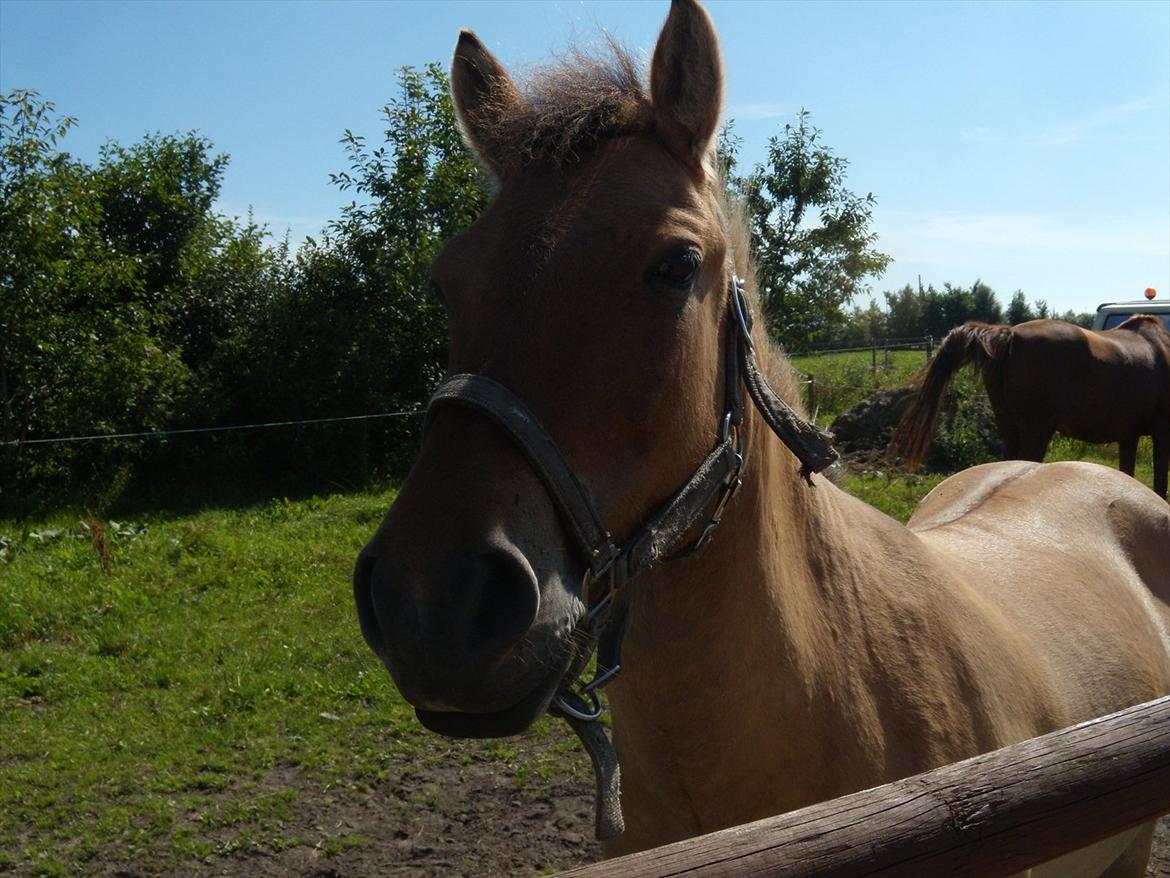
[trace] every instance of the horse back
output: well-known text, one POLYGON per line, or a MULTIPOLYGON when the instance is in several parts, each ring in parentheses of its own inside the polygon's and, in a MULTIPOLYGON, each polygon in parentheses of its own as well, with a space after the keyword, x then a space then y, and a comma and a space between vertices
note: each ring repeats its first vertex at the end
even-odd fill
POLYGON ((1031 644, 1035 668, 1050 681, 1057 724, 1068 724, 1170 693, 1170 506, 1136 480, 1107 467, 1077 462, 1046 464, 1012 461, 971 468, 941 483, 921 503, 908 525, 967 586, 984 597, 1002 620, 1031 644))
POLYGON ((1088 441, 1114 441, 1124 435, 1151 434, 1156 424, 1170 416, 1170 352, 1146 334, 1126 327, 1098 333, 1063 321, 1039 320, 1014 326, 1007 356, 1000 359, 995 383, 1006 407, 1020 423, 1043 417, 1051 428, 1088 441))

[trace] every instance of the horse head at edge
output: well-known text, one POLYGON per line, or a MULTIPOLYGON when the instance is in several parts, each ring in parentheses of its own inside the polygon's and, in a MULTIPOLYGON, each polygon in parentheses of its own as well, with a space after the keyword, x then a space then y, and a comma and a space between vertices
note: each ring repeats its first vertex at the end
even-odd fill
MULTIPOLYGON (((698 2, 675 0, 657 44, 646 90, 632 61, 618 49, 611 59, 566 65, 522 89, 469 30, 460 34, 451 72, 454 103, 465 140, 498 181, 498 195, 479 220, 444 246, 431 275, 450 317, 450 372, 486 376, 526 402, 592 499, 599 517, 620 542, 679 486, 710 450, 725 403, 724 357, 729 242, 713 151, 722 101, 722 62, 713 24, 698 2)), ((457 406, 433 410, 419 457, 382 526, 362 552, 355 569, 355 592, 362 632, 426 727, 451 735, 494 736, 520 732, 546 710, 580 652, 580 627, 587 611, 581 561, 545 485, 510 437, 488 418, 457 406)))

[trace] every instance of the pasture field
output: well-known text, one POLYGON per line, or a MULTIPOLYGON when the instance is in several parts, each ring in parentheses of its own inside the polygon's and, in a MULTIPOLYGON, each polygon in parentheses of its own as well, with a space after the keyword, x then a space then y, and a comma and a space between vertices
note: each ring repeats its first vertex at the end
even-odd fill
MULTIPOLYGON (((352 605, 349 577, 354 557, 389 505, 393 493, 381 492, 130 522, 59 520, 28 529, 0 528, 0 873, 48 875, 216 873, 217 864, 234 874, 260 874, 243 865, 259 854, 351 863, 340 874, 356 874, 363 850, 377 842, 411 842, 406 811, 425 811, 460 793, 448 787, 456 776, 431 772, 429 766, 453 762, 448 744, 423 731, 361 639, 352 605), (354 817, 364 803, 372 820, 354 817)), ((504 788, 491 797, 505 815, 509 802, 531 779, 532 795, 547 794, 546 781, 590 780, 588 761, 561 727, 545 721, 528 741, 472 743, 456 754, 456 770, 482 770, 504 788)))
MULTIPOLYGON (((592 776, 587 759, 565 727, 545 719, 527 737, 503 741, 449 742, 424 732, 362 641, 353 612, 349 578, 354 557, 393 499, 392 490, 122 521, 65 515, 33 526, 0 521, 0 875, 404 875, 545 873, 599 856, 591 836, 592 776)), ((940 476, 905 475, 870 469, 846 474, 846 488, 903 521, 940 476)), ((1052 458, 1087 457, 1108 463, 1110 451, 1062 441, 1054 445, 1052 458)), ((1147 442, 1141 478, 1152 480, 1147 442)))
POLYGON ((914 377, 927 363, 924 351, 900 350, 884 351, 878 348, 875 359, 869 350, 793 357, 789 360, 805 380, 813 379, 812 394, 810 398, 808 384, 804 388, 810 415, 815 413, 817 423, 825 427, 838 415, 849 409, 879 390, 904 384, 914 377))

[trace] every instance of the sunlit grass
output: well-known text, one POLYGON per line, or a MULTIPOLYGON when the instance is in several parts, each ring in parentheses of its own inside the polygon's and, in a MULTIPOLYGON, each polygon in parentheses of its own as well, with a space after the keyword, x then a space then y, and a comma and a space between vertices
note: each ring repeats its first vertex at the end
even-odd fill
POLYGON ((815 414, 817 423, 825 427, 837 416, 882 389, 900 385, 910 380, 922 369, 927 360, 923 351, 879 351, 875 353, 866 351, 798 357, 790 359, 808 383, 803 386, 804 400, 810 414, 815 414))
MULTIPOLYGON (((34 874, 86 874, 86 863, 142 860, 165 875, 168 863, 225 854, 246 845, 277 849, 297 841, 285 837, 284 825, 307 785, 362 787, 405 760, 424 757, 436 739, 423 731, 359 636, 349 579, 354 557, 392 500, 392 492, 268 503, 242 510, 205 512, 193 516, 103 523, 111 567, 107 576, 89 531, 74 517, 26 528, 0 524, 0 852, 0 871, 17 866, 34 874)), ((532 768, 553 772, 547 761, 581 761, 569 741, 532 768)), ((329 850, 364 845, 359 835, 330 840, 329 850)))
MULTIPOLYGON (((148 862, 163 875, 174 864, 228 855, 244 846, 276 850, 301 842, 285 827, 308 788, 362 789, 405 761, 432 758, 433 737, 424 732, 360 638, 352 606, 350 575, 353 558, 394 497, 392 491, 294 501, 279 500, 242 509, 89 524, 65 516, 33 526, 0 523, 0 869, 42 875, 86 874, 88 863, 148 862), (102 570, 103 539, 110 572, 102 570)), ((943 475, 907 475, 874 469, 845 476, 844 487, 902 522, 943 475)), ((588 768, 575 742, 542 720, 534 732, 546 745, 515 774, 518 785, 588 768)), ((1048 459, 1087 459, 1116 467, 1116 448, 1057 439, 1048 459)), ((514 762, 518 756, 509 742, 485 742, 477 753, 495 761, 514 762)), ((340 852, 366 843, 359 834, 330 838, 322 849, 340 852)), ((1152 484, 1151 447, 1147 439, 1139 449, 1138 478, 1152 484)))

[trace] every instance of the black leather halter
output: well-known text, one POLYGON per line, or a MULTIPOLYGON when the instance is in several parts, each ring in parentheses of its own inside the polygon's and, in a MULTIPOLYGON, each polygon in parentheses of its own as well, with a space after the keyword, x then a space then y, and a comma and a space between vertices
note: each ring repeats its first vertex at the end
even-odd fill
POLYGON ((437 389, 428 405, 427 424, 441 405, 461 405, 488 416, 514 439, 543 483, 586 564, 581 596, 588 609, 578 629, 590 641, 590 648, 578 652, 550 709, 566 718, 588 748, 598 775, 598 837, 610 837, 622 831, 615 758, 597 721, 602 713, 598 690, 618 675, 631 580, 663 561, 685 556, 701 548, 711 537, 732 497, 741 485, 745 451, 743 442, 744 386, 768 425, 800 461, 800 473, 811 485, 811 475, 830 466, 838 457, 827 436, 799 416, 773 391, 759 369, 751 336, 752 318, 741 280, 729 271, 725 358, 725 407, 715 447, 697 467, 689 480, 622 545, 615 544, 590 496, 546 430, 521 399, 503 385, 481 374, 450 375, 437 389), (674 551, 675 544, 710 510, 706 525, 690 546, 674 551), (595 647, 598 653, 597 672, 588 682, 581 677, 595 647))

